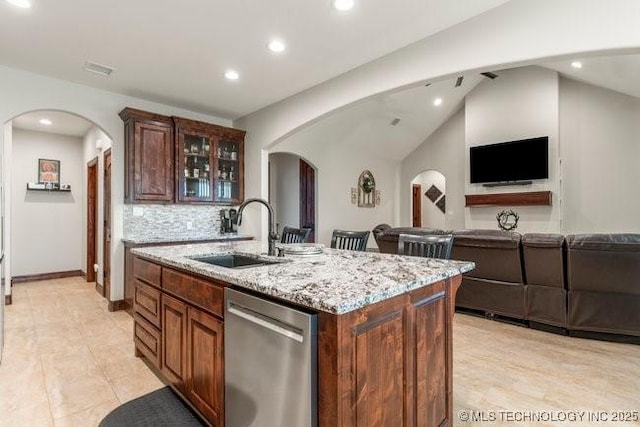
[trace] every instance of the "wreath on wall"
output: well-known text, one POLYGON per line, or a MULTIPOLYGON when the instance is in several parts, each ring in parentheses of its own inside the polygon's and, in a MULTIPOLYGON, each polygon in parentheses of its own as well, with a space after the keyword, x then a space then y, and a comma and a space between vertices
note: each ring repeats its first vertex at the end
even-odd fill
POLYGON ((362 185, 362 187, 363 191, 367 194, 371 193, 375 188, 375 184, 371 176, 368 175, 363 178, 362 185))
POLYGON ((497 222, 498 220, 498 225, 501 230, 507 231, 511 231, 516 229, 518 224, 519 216, 517 213, 512 210, 503 210, 496 216, 497 222))

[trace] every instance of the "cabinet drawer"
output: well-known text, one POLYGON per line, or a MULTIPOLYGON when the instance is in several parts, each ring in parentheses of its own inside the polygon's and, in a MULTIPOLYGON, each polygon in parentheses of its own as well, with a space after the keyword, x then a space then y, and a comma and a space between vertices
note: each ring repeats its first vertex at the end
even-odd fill
POLYGON ((162 279, 162 284, 163 290, 181 298, 188 302, 198 306, 220 317, 223 317, 223 310, 224 292, 222 287, 212 283, 166 268, 164 268, 162 279))
POLYGON ((151 362, 157 367, 160 368, 161 364, 161 348, 160 331, 150 323, 137 313, 134 313, 134 342, 137 350, 145 356, 151 362))
POLYGON ((133 266, 135 278, 136 277, 143 280, 154 286, 160 288, 161 280, 161 267, 148 261, 135 257, 133 266))
POLYGON ((157 289, 144 283, 137 278, 135 282, 134 299, 134 308, 135 312, 143 316, 148 321, 156 327, 160 329, 161 323, 161 292, 157 289))

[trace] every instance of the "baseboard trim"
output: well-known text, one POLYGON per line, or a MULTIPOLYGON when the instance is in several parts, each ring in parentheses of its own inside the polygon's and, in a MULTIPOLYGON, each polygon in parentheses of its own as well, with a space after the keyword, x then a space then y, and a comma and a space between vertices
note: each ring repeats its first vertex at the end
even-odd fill
POLYGON ((11 305, 12 303, 12 295, 5 295, 5 305, 11 305))
POLYGON ((67 271, 45 273, 29 275, 16 276, 12 277, 11 282, 13 286, 13 284, 29 282, 36 281, 49 280, 63 278, 82 276, 83 272, 80 270, 73 270, 67 271))
POLYGON ((108 310, 111 312, 123 310, 127 310, 126 309, 128 305, 124 299, 122 300, 109 301, 108 310))
POLYGON ((101 284, 96 281, 95 284, 95 288, 96 292, 100 294, 100 295, 104 295, 104 288, 102 284, 101 284))

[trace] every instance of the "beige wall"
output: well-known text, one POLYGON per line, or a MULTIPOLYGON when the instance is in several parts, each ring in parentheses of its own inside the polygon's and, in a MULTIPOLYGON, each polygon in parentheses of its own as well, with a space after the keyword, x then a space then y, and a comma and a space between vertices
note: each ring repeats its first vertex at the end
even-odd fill
POLYGON ((637 193, 640 180, 640 99, 562 77, 560 81, 560 123, 563 193, 563 229, 565 233, 622 232, 640 232, 640 198, 637 193))
POLYGON ((12 174, 11 232, 11 268, 13 276, 37 274, 76 270, 84 270, 82 259, 83 237, 82 218, 85 195, 83 184, 83 147, 81 138, 56 134, 23 130, 13 128, 13 150, 10 158, 12 174), (38 181, 37 167, 39 158, 60 160, 60 183, 71 185, 71 192, 51 192, 27 191, 26 183, 38 181))

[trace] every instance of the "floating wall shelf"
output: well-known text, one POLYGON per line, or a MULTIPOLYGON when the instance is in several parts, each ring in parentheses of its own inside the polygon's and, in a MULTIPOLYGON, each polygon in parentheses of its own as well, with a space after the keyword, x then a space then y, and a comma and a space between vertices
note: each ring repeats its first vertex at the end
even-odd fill
POLYGON ((60 188, 45 188, 44 189, 43 184, 37 183, 27 183, 27 190, 30 191, 56 192, 71 192, 71 189, 70 185, 61 185, 60 188))
POLYGON ((465 195, 465 206, 470 207, 493 206, 552 206, 552 191, 539 191, 537 192, 500 193, 484 194, 465 195))

